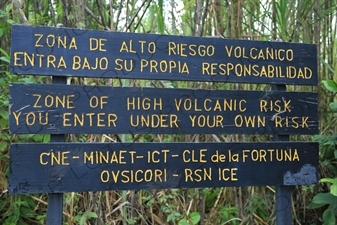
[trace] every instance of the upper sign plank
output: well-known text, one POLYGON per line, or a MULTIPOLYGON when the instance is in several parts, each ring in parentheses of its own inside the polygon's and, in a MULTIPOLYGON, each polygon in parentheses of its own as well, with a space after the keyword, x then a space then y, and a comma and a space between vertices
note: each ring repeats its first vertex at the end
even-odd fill
POLYGON ((113 32, 87 30, 64 28, 40 27, 13 25, 12 32, 11 53, 10 72, 18 74, 29 74, 110 78, 143 79, 184 80, 247 83, 295 84, 310 85, 317 85, 317 50, 315 45, 309 44, 225 39, 221 38, 208 38, 113 32))
POLYGON ((316 134, 318 130, 318 114, 317 93, 301 92, 261 91, 239 91, 154 88, 125 88, 121 87, 39 84, 10 84, 10 132, 15 133, 49 133, 53 134, 72 133, 152 133, 180 134, 197 133, 266 134, 316 134))

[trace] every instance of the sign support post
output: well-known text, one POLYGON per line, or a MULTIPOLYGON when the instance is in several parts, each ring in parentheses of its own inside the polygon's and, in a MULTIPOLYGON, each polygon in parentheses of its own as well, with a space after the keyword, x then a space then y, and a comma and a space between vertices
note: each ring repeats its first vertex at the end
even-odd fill
MULTIPOLYGON (((48 197, 47 218, 47 225, 62 225, 63 207, 63 193, 48 193, 48 197)), ((51 134, 51 139, 50 137, 51 142, 64 142, 65 140, 64 134, 51 134)), ((52 83, 55 84, 66 84, 67 78, 58 76, 53 76, 52 79, 52 83)))
MULTIPOLYGON (((292 224, 292 212, 291 214, 292 206, 292 190, 291 186, 278 185, 276 188, 275 199, 276 197, 276 224, 279 225, 292 224)), ((289 141, 289 135, 274 135, 273 138, 274 141, 289 141)), ((272 90, 285 91, 286 91, 286 85, 272 85, 272 90)))
POLYGON ((283 225, 292 224, 292 212, 291 214, 292 208, 292 187, 290 186, 285 186, 281 185, 283 186, 276 186, 276 213, 276 224, 279 225, 283 225))

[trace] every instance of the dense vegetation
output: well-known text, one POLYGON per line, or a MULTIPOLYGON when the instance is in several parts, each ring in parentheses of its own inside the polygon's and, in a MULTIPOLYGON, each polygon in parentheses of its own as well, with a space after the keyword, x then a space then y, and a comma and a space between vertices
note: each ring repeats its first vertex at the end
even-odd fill
MULTIPOLYGON (((55 26, 60 23, 67 27, 86 28, 100 30, 194 36, 210 36, 256 40, 273 40, 280 39, 289 42, 315 43, 318 49, 318 67, 320 83, 319 87, 287 86, 288 90, 307 91, 317 91, 319 95, 320 133, 314 139, 321 142, 320 157, 320 171, 321 183, 317 185, 296 187, 293 191, 293 224, 336 224, 337 208, 337 148, 336 118, 337 104, 334 97, 337 92, 337 85, 334 78, 337 73, 337 0, 279 0, 267 1, 251 0, 247 1, 193 0, 170 1, 132 0, 11 0, 0 0, 0 173, 0 223, 8 225, 13 224, 44 224, 46 219, 47 195, 8 195, 6 190, 8 185, 9 145, 15 142, 49 142, 49 135, 10 135, 8 127, 8 86, 9 82, 34 83, 50 83, 50 77, 9 74, 10 30, 13 23, 32 25, 55 26)), ((74 193, 64 194, 64 207, 63 212, 64 224, 196 224, 275 224, 275 187, 257 187, 182 189, 142 191, 117 191, 74 193)), ((263 136, 221 135, 141 135, 137 136, 112 134, 92 135, 68 135, 67 140, 80 142, 137 141, 186 141, 190 142, 203 141, 217 142, 234 141, 262 141, 270 138, 263 136)), ((205 87, 213 89, 224 88, 223 84, 209 83, 124 80, 113 79, 104 80, 71 78, 69 82, 79 84, 99 84, 119 86, 183 87, 194 88, 205 87)), ((270 88, 265 85, 237 84, 226 84, 227 89, 241 89, 264 90, 270 88)), ((292 141, 314 141, 311 136, 291 136, 292 141)))

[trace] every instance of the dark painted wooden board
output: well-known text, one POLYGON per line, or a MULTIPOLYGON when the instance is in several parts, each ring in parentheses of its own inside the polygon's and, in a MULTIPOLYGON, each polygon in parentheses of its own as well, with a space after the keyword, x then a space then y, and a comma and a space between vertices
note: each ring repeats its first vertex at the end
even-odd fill
POLYGON ((318 143, 270 142, 272 143, 61 143, 39 144, 15 144, 11 145, 10 181, 9 192, 14 194, 23 193, 55 193, 60 192, 145 189, 215 187, 240 186, 293 185, 304 185, 317 183, 318 152, 318 143), (108 163, 98 157, 100 153, 104 155, 108 163), (92 153, 92 159, 88 158, 92 153))
POLYGON ((18 74, 28 74, 112 78, 141 79, 186 80, 211 81, 245 83, 269 83, 317 85, 317 54, 316 45, 310 44, 241 40, 233 40, 221 38, 207 38, 114 32, 98 31, 66 28, 39 27, 16 25, 12 25, 11 55, 10 72, 18 74))
POLYGON ((72 133, 124 133, 128 134, 143 133, 165 133, 169 134, 198 133, 265 134, 317 134, 318 127, 317 93, 302 92, 262 91, 239 91, 148 88, 129 88, 115 87, 43 84, 10 84, 10 133, 49 133, 53 134, 72 133))

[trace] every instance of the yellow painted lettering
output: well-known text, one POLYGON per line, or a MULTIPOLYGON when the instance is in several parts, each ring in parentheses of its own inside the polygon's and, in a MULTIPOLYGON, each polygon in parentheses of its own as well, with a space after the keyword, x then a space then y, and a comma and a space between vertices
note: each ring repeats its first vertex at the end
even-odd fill
POLYGON ((44 161, 43 158, 45 156, 49 157, 50 153, 48 152, 44 152, 40 154, 40 164, 42 165, 46 165, 50 162, 48 161, 44 161))
POLYGON ((39 43, 43 36, 43 34, 34 34, 34 36, 38 37, 35 43, 35 47, 43 47, 43 45, 39 43))

